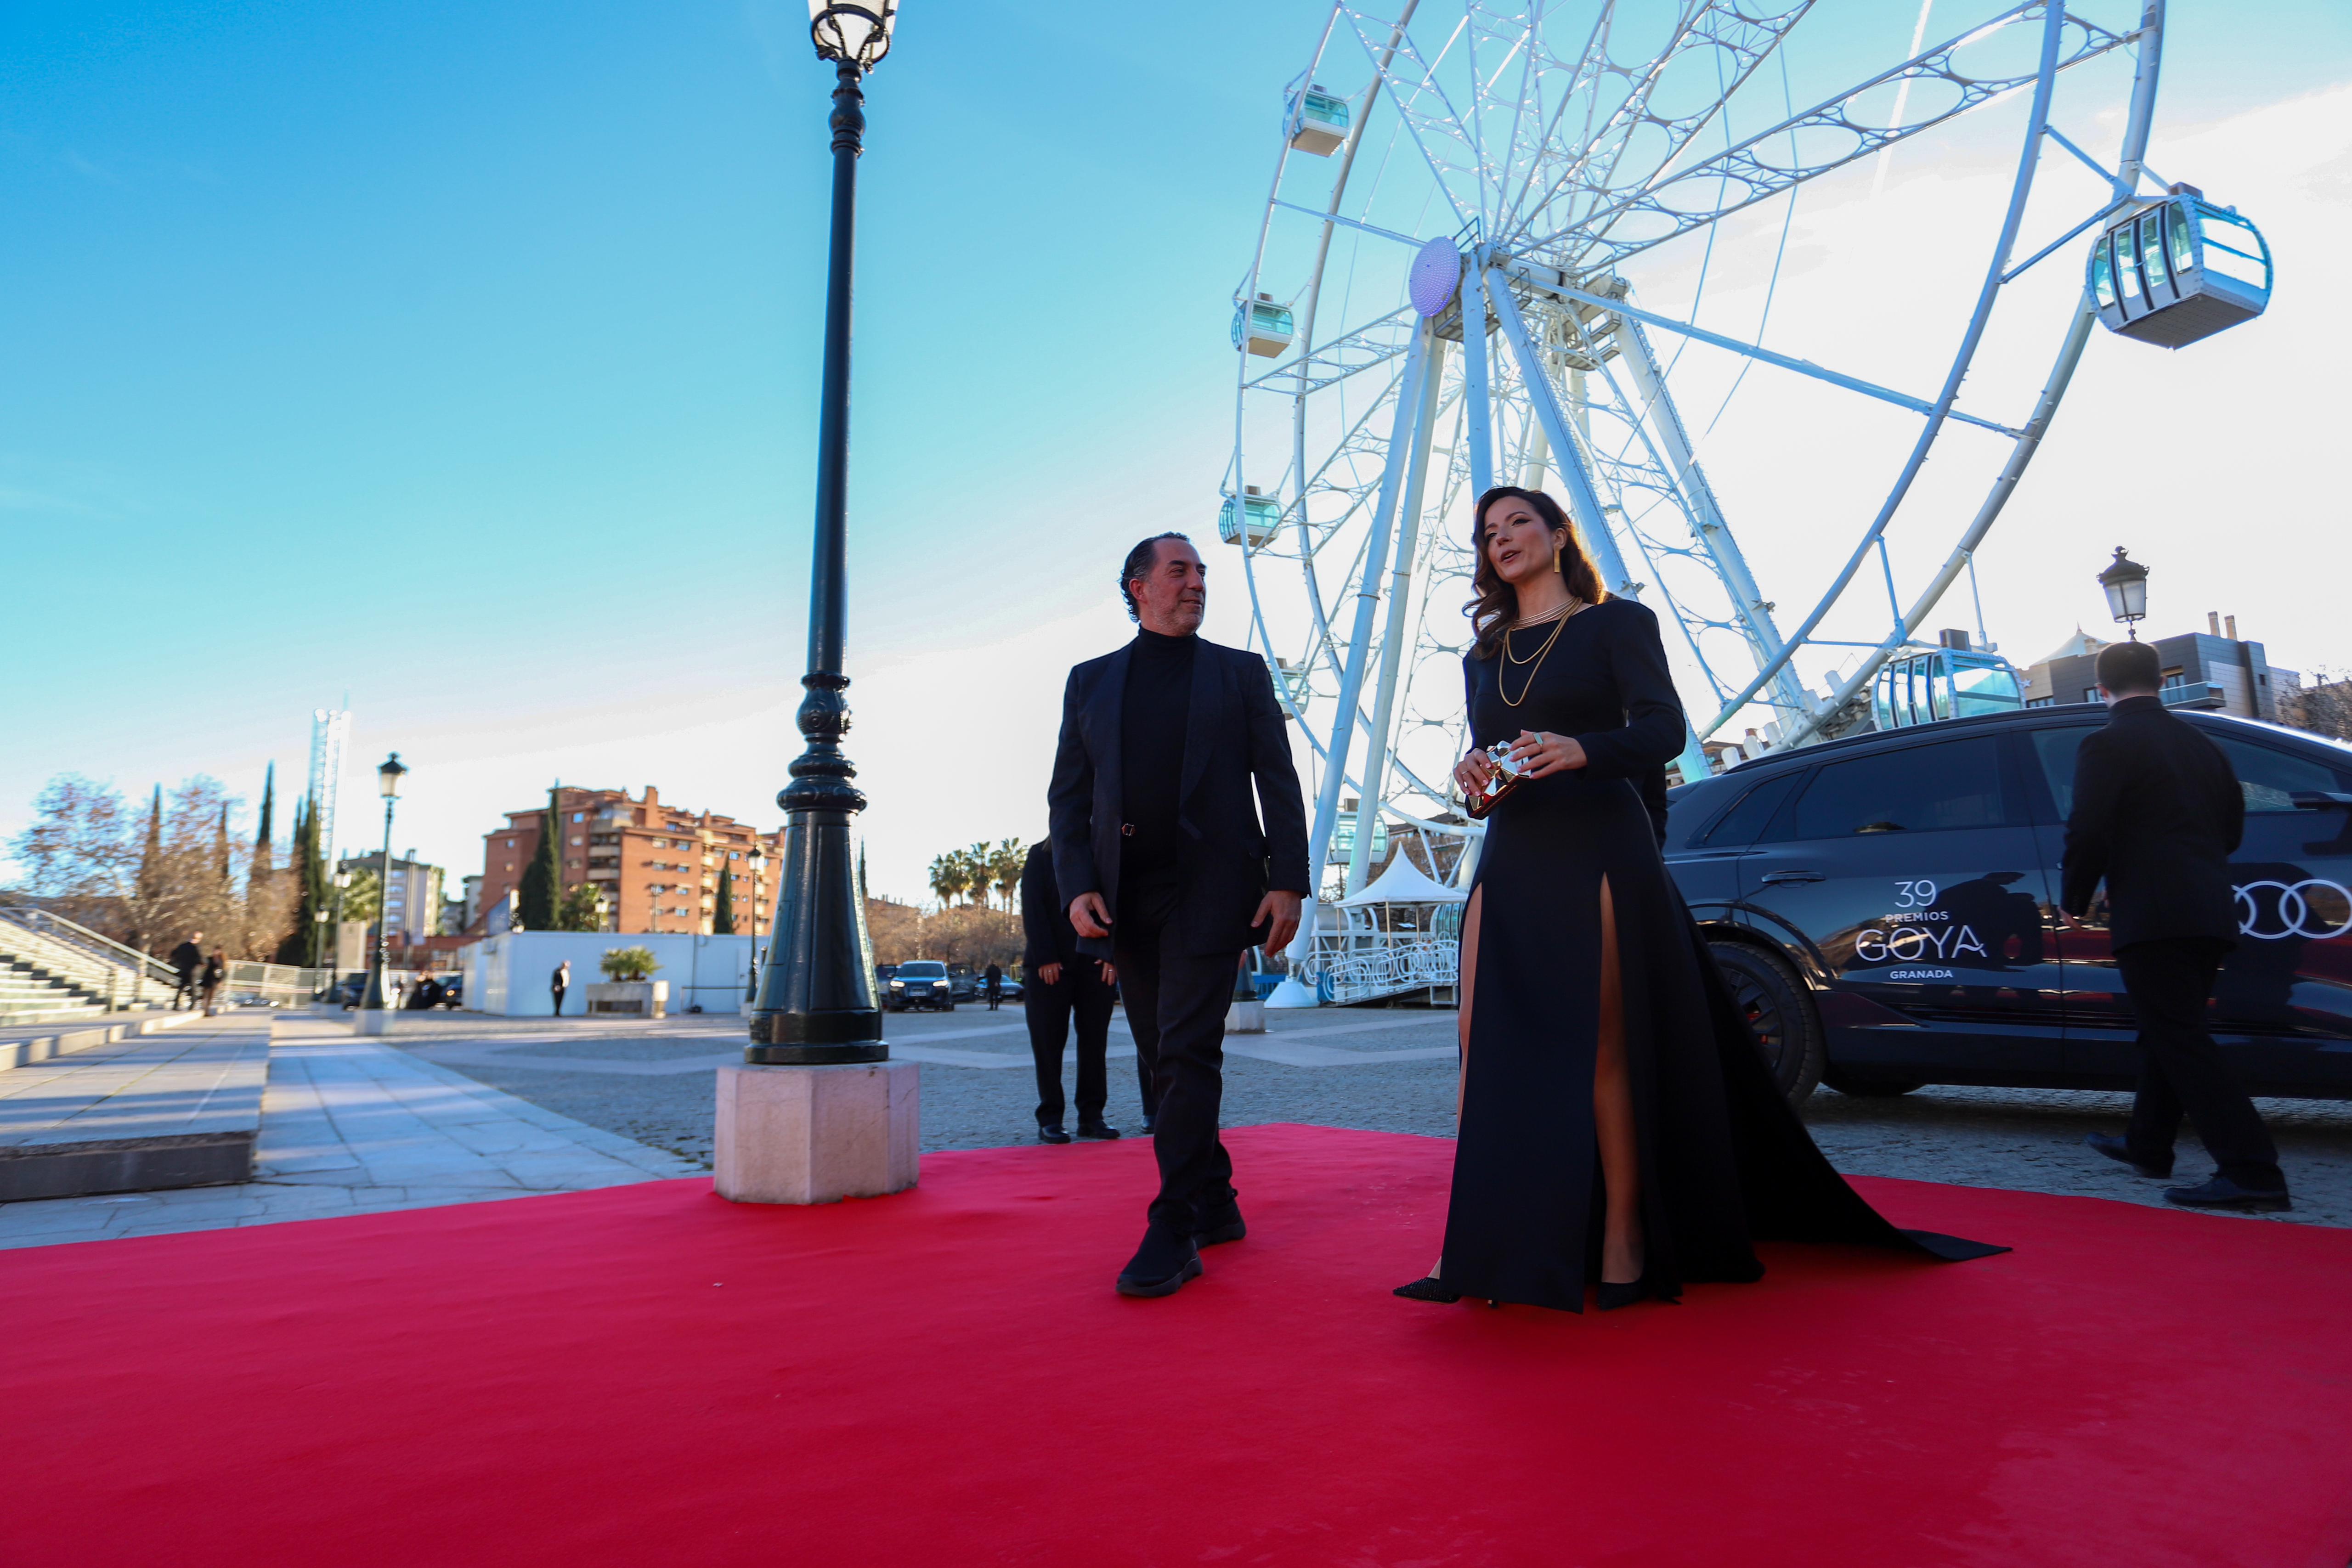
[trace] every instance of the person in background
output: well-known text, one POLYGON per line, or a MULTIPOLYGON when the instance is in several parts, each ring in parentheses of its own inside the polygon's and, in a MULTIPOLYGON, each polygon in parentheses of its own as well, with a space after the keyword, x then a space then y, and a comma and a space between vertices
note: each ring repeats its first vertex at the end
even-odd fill
POLYGON ((999 1010, 1001 999, 1003 971, 1000 966, 992 960, 987 967, 983 977, 984 992, 989 1010, 999 1010))
POLYGON ((226 974, 226 965, 223 952, 216 950, 205 958, 197 984, 202 1009, 206 1016, 213 1016, 216 1010, 217 995, 226 974))
POLYGON ((168 961, 175 975, 175 988, 172 1010, 180 1010, 184 1004, 192 1008, 195 1005, 196 976, 205 958, 201 945, 205 934, 198 930, 173 949, 168 961))
POLYGON ((2184 1112, 2219 1168, 2208 1182, 2166 1190, 2168 1202, 2193 1208, 2275 1212, 2292 1207, 2273 1139, 2206 1025, 2208 1005, 2223 957, 2236 946, 2239 925, 2229 859, 2242 842, 2244 795, 2227 758, 2212 741, 2163 706, 2161 659, 2151 645, 2128 642, 2102 648, 2095 664, 2101 696, 2111 705, 2108 724, 2084 739, 2078 755, 2063 854, 2062 906, 2067 925, 2078 930, 2103 878, 2107 889, 2109 945, 2137 1019, 2143 1065, 2126 1135, 2089 1134, 2088 1146, 2153 1180, 2171 1176, 2175 1141, 2184 1112))
POLYGON ((569 962, 565 960, 557 966, 551 977, 551 989, 552 1000, 552 1014, 562 1016, 565 994, 569 987, 571 973, 569 962))
POLYGON ((1029 850, 1020 883, 1026 979, 1023 998, 1040 1096, 1036 1114, 1041 1142, 1067 1145, 1072 1139, 1063 1124, 1065 1107, 1060 1065, 1072 1022, 1076 1022, 1077 1048, 1076 1098, 1080 1138, 1118 1139, 1122 1133, 1106 1122, 1108 1032, 1114 1004, 1111 966, 1078 951, 1076 934, 1055 884, 1050 842, 1042 841, 1029 850))

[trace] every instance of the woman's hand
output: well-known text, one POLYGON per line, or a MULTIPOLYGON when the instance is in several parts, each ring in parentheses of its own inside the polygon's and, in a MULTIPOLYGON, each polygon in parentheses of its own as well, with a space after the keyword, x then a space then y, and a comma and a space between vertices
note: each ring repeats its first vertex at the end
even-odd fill
POLYGON ((1511 757, 1527 769, 1527 778, 1539 779, 1563 771, 1584 768, 1588 760, 1584 748, 1574 738, 1546 732, 1523 731, 1509 749, 1511 757))
POLYGON ((1474 798, 1484 791, 1488 782, 1499 770, 1496 765, 1483 748, 1473 748, 1456 766, 1453 772, 1454 780, 1465 798, 1474 798))

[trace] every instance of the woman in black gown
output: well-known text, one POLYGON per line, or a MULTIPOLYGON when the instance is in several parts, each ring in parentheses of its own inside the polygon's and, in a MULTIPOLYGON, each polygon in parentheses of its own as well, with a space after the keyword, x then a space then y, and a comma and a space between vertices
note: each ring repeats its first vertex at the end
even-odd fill
POLYGON ((1528 777, 1493 808, 1461 935, 1461 1121, 1446 1232, 1438 1268, 1396 1293, 1421 1300, 1490 1299, 1581 1311, 1590 1282, 1605 1310, 1649 1296, 1675 1300, 1685 1282, 1760 1278, 1752 1239, 1867 1243, 1952 1260, 2004 1249, 1891 1226, 1828 1165, 1783 1095, 1659 855, 1664 763, 1682 751, 1685 727, 1653 612, 1633 600, 1609 600, 1561 507, 1542 493, 1502 486, 1480 497, 1475 519, 1477 643, 1465 660, 1473 749, 1455 772, 1466 793, 1495 773, 1482 747, 1512 737, 1528 777))

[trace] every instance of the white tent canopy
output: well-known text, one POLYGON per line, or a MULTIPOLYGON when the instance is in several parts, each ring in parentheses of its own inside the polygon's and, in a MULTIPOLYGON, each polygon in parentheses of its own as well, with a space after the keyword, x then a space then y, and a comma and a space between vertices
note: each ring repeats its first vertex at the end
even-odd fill
POLYGON ((1382 904, 1465 904, 1468 893, 1435 882, 1403 855, 1399 853, 1381 874, 1355 894, 1339 901, 1339 908, 1354 908, 1382 904))

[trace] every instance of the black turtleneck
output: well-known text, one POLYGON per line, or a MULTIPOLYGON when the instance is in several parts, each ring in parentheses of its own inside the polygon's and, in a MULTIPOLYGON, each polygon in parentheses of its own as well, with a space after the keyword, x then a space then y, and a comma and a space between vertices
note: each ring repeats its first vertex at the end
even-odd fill
POLYGON ((1131 649, 1123 693, 1121 747, 1123 828, 1121 877, 1123 886, 1173 869, 1177 863, 1181 833, 1177 824, 1181 776, 1197 639, 1192 635, 1169 636, 1139 629, 1131 649))

